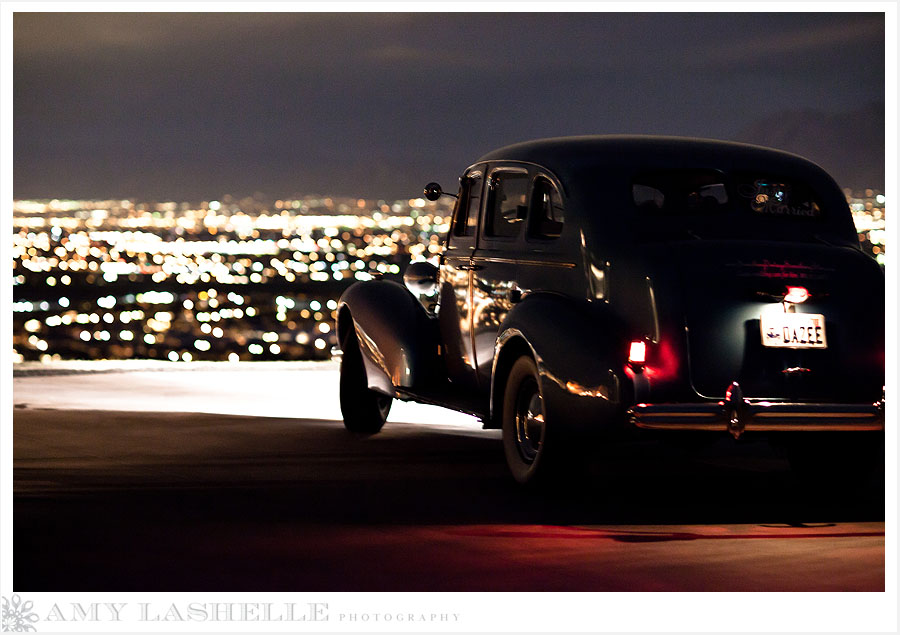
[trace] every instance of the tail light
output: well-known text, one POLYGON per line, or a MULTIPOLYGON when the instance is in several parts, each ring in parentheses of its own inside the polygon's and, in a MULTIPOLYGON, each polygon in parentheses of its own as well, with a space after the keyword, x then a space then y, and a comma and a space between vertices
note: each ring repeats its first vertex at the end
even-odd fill
POLYGON ((800 286, 788 286, 787 291, 784 296, 784 302, 798 304, 807 300, 809 296, 808 290, 804 287, 800 286))
POLYGON ((646 342, 638 340, 630 342, 628 362, 635 370, 642 369, 646 361, 646 355, 647 349, 646 342))

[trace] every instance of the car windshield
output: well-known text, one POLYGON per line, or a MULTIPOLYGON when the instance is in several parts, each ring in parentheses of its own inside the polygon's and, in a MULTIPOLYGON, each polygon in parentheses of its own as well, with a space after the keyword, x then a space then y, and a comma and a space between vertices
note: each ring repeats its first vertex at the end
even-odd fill
POLYGON ((715 170, 669 169, 638 173, 631 180, 631 198, 641 239, 652 240, 679 238, 702 239, 757 239, 811 242, 848 242, 848 235, 834 216, 843 210, 826 210, 810 187, 800 181, 762 172, 743 172, 728 174, 715 170))

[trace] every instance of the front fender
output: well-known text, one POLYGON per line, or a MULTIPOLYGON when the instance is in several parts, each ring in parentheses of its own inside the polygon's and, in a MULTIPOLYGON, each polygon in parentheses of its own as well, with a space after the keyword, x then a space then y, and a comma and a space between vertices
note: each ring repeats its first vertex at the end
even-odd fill
POLYGON ((491 421, 498 421, 494 411, 502 401, 506 371, 521 353, 532 354, 537 364, 547 417, 581 427, 597 428, 598 418, 607 421, 623 411, 622 404, 630 399, 630 384, 622 374, 627 352, 626 328, 605 303, 577 300, 551 293, 539 293, 528 296, 509 313, 501 325, 495 349, 491 394, 491 421))
POLYGON ((405 287, 390 281, 365 281, 353 284, 343 293, 339 301, 337 331, 341 350, 346 344, 348 334, 354 333, 361 349, 369 388, 394 397, 398 388, 414 390, 429 385, 438 366, 438 337, 436 321, 428 316, 419 302, 405 287))

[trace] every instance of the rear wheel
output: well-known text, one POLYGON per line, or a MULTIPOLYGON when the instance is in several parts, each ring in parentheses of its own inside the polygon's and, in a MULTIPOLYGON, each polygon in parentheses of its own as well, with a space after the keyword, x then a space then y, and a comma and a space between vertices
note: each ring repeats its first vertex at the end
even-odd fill
POLYGON ((379 432, 385 422, 393 402, 391 397, 368 388, 367 380, 361 352, 355 335, 352 331, 346 337, 342 345, 340 377, 340 405, 346 430, 357 433, 373 434, 379 432))
POLYGON ((515 480, 523 484, 533 484, 547 480, 547 474, 551 471, 547 461, 547 428, 543 401, 536 364, 530 357, 522 356, 511 367, 507 380, 504 393, 502 415, 502 431, 504 450, 508 466, 515 480))

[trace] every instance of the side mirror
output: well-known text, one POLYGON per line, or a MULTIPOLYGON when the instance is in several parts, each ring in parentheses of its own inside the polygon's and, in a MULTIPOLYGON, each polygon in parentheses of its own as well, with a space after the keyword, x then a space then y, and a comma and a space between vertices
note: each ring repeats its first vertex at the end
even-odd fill
POLYGON ((418 261, 410 264, 404 273, 404 282, 406 287, 412 294, 417 296, 424 295, 432 295, 435 291, 437 287, 439 269, 432 264, 426 261, 418 261))
POLYGON ((424 191, 425 198, 431 201, 435 201, 439 199, 444 193, 439 183, 434 182, 430 182, 425 186, 424 191))

